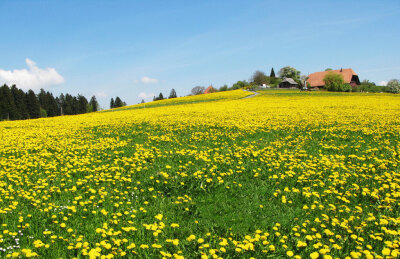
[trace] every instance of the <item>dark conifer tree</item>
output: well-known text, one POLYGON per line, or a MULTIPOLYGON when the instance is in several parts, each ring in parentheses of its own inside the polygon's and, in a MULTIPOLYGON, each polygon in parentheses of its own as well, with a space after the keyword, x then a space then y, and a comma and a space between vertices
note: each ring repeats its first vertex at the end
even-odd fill
POLYGON ((73 115, 78 114, 78 101, 77 97, 73 96, 72 99, 72 109, 73 113, 72 113, 73 115))
POLYGON ((27 108, 30 118, 39 118, 40 116, 40 104, 38 99, 36 95, 33 91, 34 90, 29 90, 26 94, 26 102, 27 108))
POLYGON ((270 76, 271 78, 275 78, 276 77, 275 74, 273 67, 271 70, 270 76))
POLYGON ((111 97, 110 108, 114 108, 115 106, 114 99, 112 98, 111 97))
POLYGON ((158 97, 158 100, 163 100, 164 98, 162 93, 160 93, 158 97))
POLYGON ((124 105, 121 99, 117 96, 115 100, 115 106, 114 104, 115 108, 121 107, 125 106, 124 105))
POLYGON ((65 115, 70 115, 74 114, 74 110, 73 105, 74 105, 73 101, 73 97, 69 94, 66 94, 65 97, 65 99, 63 111, 65 115))
POLYGON ((0 89, 0 119, 2 120, 7 119, 12 120, 18 118, 17 109, 15 105, 13 96, 10 89, 7 85, 4 84, 0 89))
POLYGON ((99 105, 95 96, 92 96, 90 100, 89 105, 90 105, 93 112, 94 112, 98 111, 99 107, 99 105))
POLYGON ((77 113, 75 114, 82 114, 87 112, 88 101, 87 100, 84 96, 80 95, 78 95, 77 100, 77 109, 76 107, 77 113))
POLYGON ((14 85, 12 85, 11 90, 11 91, 14 101, 17 111, 17 115, 16 119, 25 119, 29 118, 29 116, 26 105, 25 100, 25 94, 23 90, 19 89, 14 85))
POLYGON ((48 109, 48 104, 47 95, 43 88, 41 88, 39 93, 38 96, 39 101, 40 105, 41 108, 47 111, 48 109))
POLYGON ((58 104, 52 93, 48 92, 46 93, 46 97, 48 104, 47 115, 50 117, 56 116, 60 115, 60 111, 58 105, 58 104))

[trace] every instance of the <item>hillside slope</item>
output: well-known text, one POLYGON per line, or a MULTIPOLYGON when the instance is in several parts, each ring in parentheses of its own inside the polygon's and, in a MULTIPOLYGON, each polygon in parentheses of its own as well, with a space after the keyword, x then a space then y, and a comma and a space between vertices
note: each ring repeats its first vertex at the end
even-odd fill
POLYGON ((398 96, 381 94, 376 95, 315 93, 277 94, 263 93, 252 98, 241 99, 249 93, 237 91, 188 98, 167 100, 142 109, 140 105, 114 111, 22 121, 0 122, 0 205, 1 257, 8 255, 49 258, 97 257, 101 255, 110 257, 133 256, 140 258, 174 257, 196 258, 201 257, 236 257, 277 258, 296 256, 316 258, 326 256, 339 257, 398 256, 398 234, 400 193, 400 100, 398 96))

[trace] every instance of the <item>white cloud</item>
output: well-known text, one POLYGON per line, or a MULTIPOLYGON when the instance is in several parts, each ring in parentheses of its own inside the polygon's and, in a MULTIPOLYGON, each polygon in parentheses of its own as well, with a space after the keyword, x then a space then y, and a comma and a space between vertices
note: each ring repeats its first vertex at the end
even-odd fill
POLYGON ((141 78, 141 82, 144 83, 157 83, 158 81, 158 79, 151 78, 146 76, 145 76, 141 78))
POLYGON ((108 95, 104 92, 98 92, 94 94, 96 95, 95 96, 99 97, 100 98, 108 97, 106 96, 108 95))
POLYGON ((387 86, 387 83, 389 82, 385 81, 381 81, 377 84, 380 86, 387 86))
POLYGON ((142 92, 137 96, 140 98, 145 100, 146 99, 154 97, 156 95, 153 93, 148 93, 142 92))
POLYGON ((60 84, 64 82, 64 78, 53 68, 44 68, 44 69, 37 67, 35 62, 27 58, 25 61, 29 69, 24 69, 6 70, 0 69, 0 84, 5 83, 10 85, 15 84, 19 88, 26 90, 30 89, 35 90, 48 86, 60 84))

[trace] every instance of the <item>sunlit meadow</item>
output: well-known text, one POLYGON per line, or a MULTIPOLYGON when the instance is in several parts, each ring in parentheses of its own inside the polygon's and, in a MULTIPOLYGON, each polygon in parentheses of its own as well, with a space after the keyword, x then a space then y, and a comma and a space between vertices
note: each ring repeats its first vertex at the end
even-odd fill
POLYGON ((249 92, 239 90, 227 92, 181 98, 82 115, 0 123, 0 257, 89 258, 137 257, 144 258, 392 258, 399 257, 400 206, 400 96, 385 94, 363 94, 307 93, 284 91, 264 91, 258 96, 243 99, 249 92))

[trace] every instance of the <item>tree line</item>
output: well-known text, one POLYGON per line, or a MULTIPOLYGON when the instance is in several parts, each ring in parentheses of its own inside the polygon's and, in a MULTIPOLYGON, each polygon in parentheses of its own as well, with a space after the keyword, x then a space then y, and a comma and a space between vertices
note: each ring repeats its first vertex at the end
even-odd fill
MULTIPOLYGON (((309 78, 305 75, 301 75, 301 72, 293 67, 287 66, 282 68, 278 72, 278 77, 275 73, 274 68, 271 69, 269 76, 264 72, 258 70, 254 72, 249 81, 244 80, 240 80, 230 86, 226 85, 226 84, 218 88, 213 88, 211 92, 235 90, 243 88, 246 89, 255 89, 265 84, 271 88, 275 88, 286 78, 292 78, 298 85, 302 89, 306 87, 306 80, 309 78)), ((389 81, 386 86, 379 86, 368 80, 363 80, 360 85, 352 86, 344 83, 343 75, 333 74, 328 73, 325 79, 325 89, 329 91, 350 92, 377 92, 400 93, 400 80, 394 79, 389 81)), ((191 91, 191 95, 203 94, 206 88, 203 86, 195 86, 191 91)), ((326 71, 332 70, 331 68, 327 68, 326 71)))
MULTIPOLYGON (((290 66, 287 66, 280 69, 277 76, 276 76, 274 68, 271 69, 269 76, 264 72, 258 70, 253 73, 249 80, 240 80, 235 83, 233 83, 230 87, 226 84, 218 88, 214 88, 209 92, 226 91, 234 90, 238 89, 245 88, 245 89, 256 88, 264 84, 268 85, 272 88, 277 87, 281 83, 284 78, 292 78, 301 85, 305 82, 300 75, 300 71, 290 66)), ((191 95, 203 94, 206 88, 203 86, 197 86, 191 89, 191 95)))
POLYGON ((14 85, 10 87, 5 84, 0 87, 0 120, 12 120, 31 119, 45 117, 51 117, 63 115, 70 115, 81 114, 89 112, 94 112, 99 110, 99 105, 95 96, 92 96, 89 102, 83 95, 72 96, 71 94, 62 94, 55 98, 52 93, 43 89, 37 94, 32 90, 25 92, 14 85))
POLYGON ((117 96, 114 101, 114 98, 111 98, 110 105, 110 107, 111 109, 125 106, 127 105, 126 102, 125 102, 120 99, 121 98, 117 96))
MULTIPOLYGON (((153 101, 156 101, 166 99, 162 93, 160 92, 158 96, 154 96, 153 99, 153 101)), ((175 90, 176 89, 171 89, 170 94, 168 98, 168 99, 177 98, 177 94, 175 90)), ((144 103, 144 101, 142 98, 142 103, 144 103)))

